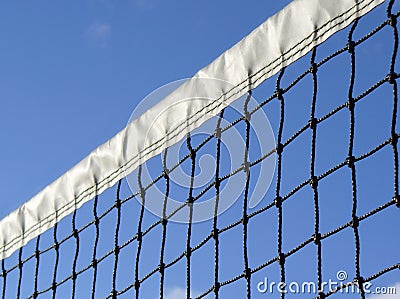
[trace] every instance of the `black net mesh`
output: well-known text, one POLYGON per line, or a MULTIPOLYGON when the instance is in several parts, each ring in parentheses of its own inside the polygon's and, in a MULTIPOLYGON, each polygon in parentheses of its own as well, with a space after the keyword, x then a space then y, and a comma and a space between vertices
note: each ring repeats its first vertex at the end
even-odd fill
POLYGON ((214 132, 207 136, 188 135, 184 147, 180 147, 180 162, 168 166, 169 148, 162 156, 147 162, 154 174, 152 181, 144 181, 141 166, 135 173, 137 180, 135 186, 129 186, 124 179, 112 190, 104 192, 7 259, 2 260, 1 284, 2 298, 265 298, 350 296, 365 298, 373 289, 367 283, 376 287, 394 285, 400 280, 399 247, 400 202, 398 180, 398 139, 397 126, 398 94, 396 64, 398 53, 398 3, 389 0, 385 7, 381 6, 334 36, 307 55, 251 91, 243 101, 242 115, 238 117, 228 108, 221 112, 214 132), (251 149, 255 135, 251 126, 253 116, 261 112, 269 116, 277 144, 259 155, 251 149), (250 196, 257 182, 258 165, 270 157, 276 158, 275 173, 269 190, 255 208, 248 206, 250 196), (243 153, 239 166, 233 171, 226 172, 224 133, 235 128, 245 141, 236 145, 243 153), (244 183, 239 198, 225 213, 218 213, 219 204, 230 194, 222 196, 221 191, 235 175, 244 183), (214 211, 209 220, 195 223, 196 203, 208 196, 213 201, 214 211), (201 187, 196 184, 196 174, 200 171, 199 160, 204 155, 213 156, 213 162, 208 171, 213 178, 201 187), (162 218, 146 211, 145 204, 152 198, 151 188, 163 190, 162 218), (285 283, 287 288, 293 282, 312 282, 317 288, 302 292, 294 289, 279 293, 276 285, 285 283), (185 189, 176 186, 171 178, 178 167, 185 169, 190 179, 185 189), (168 210, 168 199, 174 194, 182 199, 181 207, 168 210), (186 216, 186 223, 177 223, 169 220, 179 213, 186 216), (261 99, 256 107, 249 108, 250 95, 261 99), (332 278, 338 283, 328 288, 326 282, 332 278), (229 121, 228 126, 222 124, 221 119, 229 121))

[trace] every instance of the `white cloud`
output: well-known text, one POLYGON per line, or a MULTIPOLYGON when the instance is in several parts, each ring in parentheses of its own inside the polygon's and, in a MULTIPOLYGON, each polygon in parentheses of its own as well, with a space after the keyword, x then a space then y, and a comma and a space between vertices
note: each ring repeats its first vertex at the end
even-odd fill
MULTIPOLYGON (((396 294, 379 294, 368 296, 367 295, 367 299, 400 299, 400 282, 393 286, 396 288, 396 294)), ((374 287, 373 286, 370 290, 372 291, 374 287)))
POLYGON ((186 290, 182 288, 176 287, 166 292, 165 299, 185 299, 186 297, 186 290))
MULTIPOLYGON (((186 299, 186 289, 184 288, 179 287, 175 287, 166 291, 166 293, 164 297, 166 299, 186 299)), ((192 292, 191 295, 191 297, 195 297, 199 295, 199 294, 192 292)))
POLYGON ((92 41, 99 44, 102 48, 103 47, 107 46, 107 42, 109 37, 111 33, 111 25, 107 23, 95 22, 93 22, 89 27, 86 32, 87 37, 92 41))

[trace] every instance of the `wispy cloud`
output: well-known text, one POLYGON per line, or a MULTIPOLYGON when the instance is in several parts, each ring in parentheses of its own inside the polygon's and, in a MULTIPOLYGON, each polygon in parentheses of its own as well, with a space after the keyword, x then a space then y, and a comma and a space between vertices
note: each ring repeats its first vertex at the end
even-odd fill
POLYGON ((106 47, 109 38, 111 33, 111 26, 109 23, 97 22, 93 22, 89 27, 86 32, 86 34, 87 38, 94 42, 102 47, 106 47))
POLYGON ((186 297, 186 291, 185 289, 176 287, 166 292, 165 299, 185 299, 186 297))
MULTIPOLYGON (((368 298, 366 299, 400 299, 400 282, 393 286, 396 288, 396 294, 378 294, 366 297, 368 298)), ((388 289, 387 287, 386 289, 388 289)))
MULTIPOLYGON (((179 287, 174 287, 174 288, 167 290, 165 295, 164 298, 167 299, 185 299, 186 297, 186 289, 179 287)), ((199 295, 199 294, 192 292, 191 295, 191 297, 195 297, 199 295)))

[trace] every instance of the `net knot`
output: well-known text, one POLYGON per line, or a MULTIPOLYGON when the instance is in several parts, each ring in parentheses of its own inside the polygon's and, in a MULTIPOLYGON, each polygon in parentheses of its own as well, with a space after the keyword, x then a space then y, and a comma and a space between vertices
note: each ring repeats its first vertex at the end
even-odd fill
POLYGON ((360 290, 361 288, 364 283, 365 282, 363 277, 361 276, 356 277, 354 280, 354 282, 358 287, 360 290))
POLYGON ((243 225, 247 225, 249 220, 248 216, 246 214, 242 219, 241 221, 243 225))
POLYGON ((163 174, 164 179, 166 179, 167 181, 169 174, 169 170, 168 169, 164 169, 163 174))
POLYGON ((218 292, 221 286, 220 282, 216 282, 214 286, 214 291, 217 292, 218 292))
POLYGON ((350 97, 348 102, 345 103, 347 104, 345 104, 347 108, 351 111, 354 109, 355 105, 355 103, 354 98, 350 97))
POLYGON ((166 218, 163 218, 162 221, 162 225, 165 226, 167 225, 168 221, 166 218))
POLYGON ((136 240, 137 238, 138 242, 141 242, 142 241, 143 233, 139 231, 136 235, 136 240))
POLYGON ((396 147, 398 142, 398 136, 397 134, 393 134, 391 138, 391 142, 392 146, 396 147))
POLYGON ((396 27, 397 23, 397 19, 395 15, 393 14, 391 14, 387 17, 389 18, 388 21, 388 25, 393 26, 391 27, 396 27))
POLYGON ((243 170, 245 173, 249 173, 250 171, 250 162, 247 161, 243 163, 243 170))
POLYGON ((57 286, 56 282, 53 282, 51 286, 52 291, 54 292, 56 290, 57 286))
POLYGON ((275 200, 274 201, 275 206, 278 208, 280 208, 282 205, 282 198, 281 196, 277 196, 275 200))
POLYGON ((98 226, 100 222, 100 221, 99 217, 95 216, 94 223, 97 227, 98 226))
POLYGON ((316 245, 319 245, 321 242, 321 235, 319 232, 313 235, 313 240, 316 245))
POLYGON ((74 270, 72 274, 72 279, 73 281, 77 279, 77 274, 74 270))
POLYGON ((192 250, 190 247, 186 250, 188 251, 185 251, 185 256, 188 258, 190 258, 192 254, 192 250))
POLYGON ((41 251, 37 250, 35 252, 35 258, 38 259, 40 254, 40 252, 41 251))
POLYGON ((79 238, 79 234, 77 229, 74 229, 73 231, 73 235, 75 239, 78 239, 79 238))
POLYGON ((33 298, 37 298, 38 296, 38 292, 36 291, 35 290, 32 296, 33 298))
POLYGON ((390 73, 386 76, 386 80, 391 84, 392 84, 392 85, 396 83, 396 78, 397 80, 398 76, 396 73, 392 72, 390 73))
POLYGON ((317 73, 318 67, 316 63, 314 62, 311 63, 310 72, 315 75, 317 73))
POLYGON ((194 198, 195 197, 191 196, 187 199, 187 204, 193 204, 194 202, 194 198))
POLYGON ((214 181, 215 188, 219 188, 221 184, 221 179, 220 178, 216 178, 215 183, 214 181))
POLYGON ((283 89, 279 88, 277 88, 275 92, 277 99, 281 101, 282 99, 283 101, 283 96, 284 92, 283 89))
POLYGON ((161 262, 159 266, 159 269, 160 273, 164 273, 165 269, 165 263, 163 262, 161 262))
POLYGON ((281 154, 283 151, 284 146, 283 145, 282 143, 278 143, 276 147, 276 150, 277 154, 281 154))
POLYGON ((196 150, 192 148, 190 148, 190 154, 189 152, 190 158, 194 160, 196 157, 196 150))
POLYGON ((98 260, 95 258, 94 257, 92 261, 92 265, 95 269, 96 268, 98 264, 98 260))
POLYGON ((143 200, 145 197, 146 192, 144 188, 140 188, 140 195, 143 200))
POLYGON ((219 231, 216 227, 214 230, 213 228, 212 235, 213 239, 216 240, 218 239, 219 235, 219 231))
POLYGON ((249 111, 245 110, 244 112, 243 119, 244 121, 249 122, 251 121, 251 113, 249 111))
POLYGON ((217 127, 219 128, 216 128, 215 132, 215 136, 218 140, 219 139, 221 138, 221 134, 222 132, 221 128, 217 127))
POLYGON ((115 206, 118 210, 121 206, 121 200, 118 198, 115 202, 115 206))
POLYGON ((116 290, 112 290, 111 294, 113 299, 117 298, 117 291, 116 290))
POLYGON ((318 121, 316 118, 312 118, 309 122, 308 124, 309 124, 310 129, 314 130, 316 128, 318 121))
POLYGON ((350 156, 346 158, 346 162, 349 168, 350 166, 350 168, 354 167, 355 159, 355 157, 354 156, 350 156))
POLYGON ((349 53, 353 53, 355 48, 355 44, 356 45, 354 41, 350 40, 352 41, 349 41, 347 45, 347 49, 349 53))
POLYGON ((400 209, 400 195, 396 195, 393 199, 398 209, 399 207, 400 209))
POLYGON ((318 297, 316 298, 321 299, 325 299, 326 298, 326 294, 323 292, 321 290, 318 294, 318 297))
POLYGON ((59 249, 59 244, 57 241, 54 245, 54 248, 57 252, 59 249))
POLYGON ((114 249, 114 251, 115 255, 119 255, 120 251, 120 247, 118 246, 117 245, 114 249))
POLYGON ((282 251, 280 254, 279 252, 278 258, 278 260, 277 258, 279 264, 282 266, 284 266, 286 257, 284 253, 282 251))
POLYGON ((350 225, 350 226, 354 228, 355 229, 359 227, 359 221, 358 217, 355 217, 351 220, 350 225))
POLYGON ((247 280, 248 279, 251 277, 251 269, 250 268, 246 268, 244 271, 244 276, 247 280))
POLYGON ((317 188, 318 184, 318 178, 316 176, 312 176, 309 182, 312 188, 315 189, 317 188))
POLYGON ((140 281, 139 280, 135 280, 134 286, 135 290, 138 290, 140 287, 140 281))

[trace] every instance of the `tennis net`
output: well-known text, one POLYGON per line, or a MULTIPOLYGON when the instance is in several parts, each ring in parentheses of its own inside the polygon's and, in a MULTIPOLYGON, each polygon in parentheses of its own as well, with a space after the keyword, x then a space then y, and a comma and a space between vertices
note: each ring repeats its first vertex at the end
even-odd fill
MULTIPOLYGON (((164 140, 155 146, 151 157, 144 151, 139 152, 136 165, 125 160, 121 172, 106 183, 94 177, 92 189, 71 190, 73 199, 69 208, 54 199, 55 212, 44 222, 22 224, 25 230, 3 242, 0 280, 3 298, 251 298, 304 296, 323 298, 343 295, 364 298, 377 289, 394 285, 400 280, 399 243, 398 137, 397 120, 398 104, 397 69, 398 47, 398 3, 391 1, 379 6, 380 1, 343 1, 337 3, 350 3, 349 7, 340 9, 330 4, 323 7, 336 13, 336 18, 331 16, 317 29, 330 32, 331 37, 321 35, 313 28, 309 37, 300 39, 308 45, 295 53, 278 55, 272 71, 248 73, 238 92, 236 83, 231 84, 219 79, 194 78, 184 83, 178 95, 184 97, 183 105, 171 110, 181 113, 188 104, 198 111, 215 104, 202 124, 192 125, 186 116, 185 128, 175 137, 185 136, 182 142, 164 140), (236 95, 234 101, 209 101, 207 90, 198 97, 183 94, 186 86, 208 86, 236 95), (80 201, 81 194, 88 194, 88 200, 80 201)), ((296 1, 269 23, 285 29, 281 19, 296 18, 287 11, 305 5, 305 1, 296 1)), ((133 141, 128 131, 119 138, 126 147, 133 141)), ((240 44, 257 48, 257 39, 247 38, 240 44)), ((4 236, 8 229, 6 220, 0 226, 4 236)), ((255 34, 272 28, 262 25, 255 34)), ((172 115, 160 116, 163 122, 172 115)), ((250 57, 260 62, 263 57, 250 57)), ((314 14, 320 16, 321 6, 314 14)), ((324 5, 325 1, 312 1, 324 5)))

